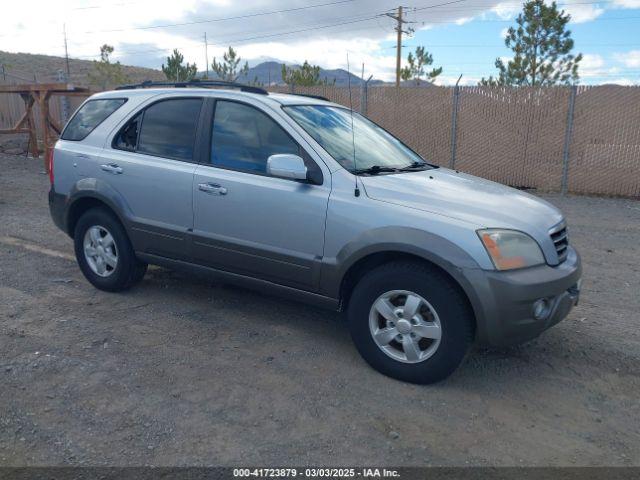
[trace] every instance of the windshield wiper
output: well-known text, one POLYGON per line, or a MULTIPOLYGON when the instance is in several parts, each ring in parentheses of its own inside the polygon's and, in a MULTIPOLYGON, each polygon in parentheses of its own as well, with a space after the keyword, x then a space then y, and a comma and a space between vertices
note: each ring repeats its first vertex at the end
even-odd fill
POLYGON ((420 162, 416 161, 409 165, 404 167, 392 167, 386 166, 376 165, 366 168, 361 169, 357 169, 353 172, 356 174, 360 174, 375 175, 381 173, 394 173, 411 171, 422 170, 429 168, 429 165, 425 162, 420 162))
POLYGON ((364 174, 375 175, 381 173, 392 172, 396 172, 400 171, 398 168, 375 165, 367 168, 353 170, 355 174, 364 174))
POLYGON ((405 167, 400 168, 399 170, 404 171, 422 169, 420 170, 429 168, 429 166, 426 162, 416 161, 411 164, 405 167))

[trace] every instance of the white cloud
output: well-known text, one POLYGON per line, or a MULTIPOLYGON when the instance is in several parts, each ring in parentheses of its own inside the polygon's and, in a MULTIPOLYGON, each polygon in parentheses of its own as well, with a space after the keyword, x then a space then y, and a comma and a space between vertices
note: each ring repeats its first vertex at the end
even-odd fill
MULTIPOLYGON (((603 14, 605 10, 596 4, 588 4, 581 0, 565 0, 559 8, 564 10, 571 15, 571 21, 574 23, 582 23, 591 21, 603 14)), ((510 20, 515 19, 522 9, 521 4, 514 2, 503 2, 494 6, 491 11, 504 20, 510 20)), ((640 3, 640 0, 615 0, 615 2, 634 4, 632 3, 640 3)), ((628 8, 639 8, 629 6, 628 8)))
POLYGON ((579 64, 579 70, 582 75, 586 72, 591 72, 604 67, 605 62, 602 56, 597 54, 584 54, 582 60, 579 64))
POLYGON ((569 2, 561 7, 566 13, 570 14, 572 23, 583 23, 595 20, 597 18, 605 12, 605 10, 597 5, 591 4, 586 4, 580 1, 576 3, 569 2))
POLYGON ((613 4, 615 7, 622 8, 635 9, 640 8, 640 0, 614 0, 613 4))
MULTIPOLYGON (((115 47, 115 58, 125 63, 159 67, 162 60, 175 48, 179 48, 186 60, 204 69, 203 33, 207 32, 209 43, 209 62, 215 56, 220 56, 227 45, 233 45, 244 59, 274 58, 293 63, 300 63, 306 59, 325 68, 345 68, 347 50, 353 66, 364 64, 368 73, 382 79, 392 79, 394 66, 393 49, 381 49, 381 43, 393 38, 394 20, 381 15, 398 6, 397 0, 360 0, 328 6, 225 21, 205 21, 269 11, 298 9, 305 6, 329 3, 333 0, 201 0, 130 0, 69 0, 57 3, 50 0, 30 0, 28 9, 19 2, 4 2, 2 9, 2 29, 0 36, 3 50, 46 54, 60 56, 64 54, 61 26, 66 23, 70 55, 75 58, 96 58, 101 44, 108 43, 115 47), (185 25, 168 28, 153 28, 161 25, 181 23, 185 25), (297 30, 303 31, 282 35, 297 30), (352 22, 335 26, 341 22, 352 22)), ((407 19, 426 29, 451 22, 462 26, 479 16, 512 20, 521 9, 520 3, 509 0, 466 0, 463 5, 425 10, 407 9, 407 19)), ((603 12, 597 5, 577 5, 585 0, 564 0, 574 3, 564 6, 576 22, 592 20, 603 12)), ((613 0, 615 8, 639 8, 640 0, 613 0)), ((418 2, 416 6, 425 6, 428 2, 418 2)))
POLYGON ((504 20, 510 20, 515 18, 522 9, 521 5, 513 2, 506 2, 502 3, 499 3, 491 9, 497 16, 504 20))
POLYGON ((472 21, 474 17, 462 17, 457 19, 456 19, 454 23, 459 26, 463 25, 472 21))
POLYGON ((603 83, 619 85, 624 86, 631 86, 638 85, 638 80, 634 80, 629 78, 623 77, 621 78, 612 78, 602 82, 603 83))
MULTIPOLYGON (((437 81, 435 83, 442 86, 448 86, 455 85, 459 78, 459 75, 447 75, 443 74, 437 77, 437 81)), ((468 86, 477 85, 481 78, 477 76, 464 76, 464 74, 460 80, 459 85, 464 86, 468 86)))
MULTIPOLYGON (((617 66, 610 66, 602 56, 597 54, 585 54, 582 61, 580 62, 579 71, 582 83, 589 84, 603 84, 634 85, 638 84, 638 80, 634 80, 626 76, 625 70, 617 66)), ((637 55, 640 62, 640 51, 636 51, 637 55)), ((618 55, 614 53, 614 58, 618 55)))
POLYGON ((633 50, 628 52, 622 53, 616 53, 613 55, 615 60, 623 64, 629 68, 640 68, 640 50, 633 50))

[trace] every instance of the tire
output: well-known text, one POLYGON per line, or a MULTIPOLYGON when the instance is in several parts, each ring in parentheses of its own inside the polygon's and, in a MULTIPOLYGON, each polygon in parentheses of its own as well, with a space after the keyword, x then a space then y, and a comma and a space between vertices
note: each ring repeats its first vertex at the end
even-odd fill
POLYGON ((142 280, 147 269, 147 264, 138 260, 135 255, 133 248, 124 228, 118 219, 108 210, 101 208, 93 208, 84 213, 77 222, 74 232, 74 246, 76 258, 79 266, 86 279, 98 289, 113 292, 125 290, 142 280), (96 255, 89 255, 89 251, 96 255))
POLYGON ((471 347, 474 337, 474 316, 467 299, 454 282, 436 268, 419 262, 398 261, 385 264, 367 273, 356 285, 350 299, 347 312, 350 332, 355 345, 362 356, 373 368, 386 375, 403 381, 420 384, 430 384, 443 380, 452 374, 460 364, 471 347))

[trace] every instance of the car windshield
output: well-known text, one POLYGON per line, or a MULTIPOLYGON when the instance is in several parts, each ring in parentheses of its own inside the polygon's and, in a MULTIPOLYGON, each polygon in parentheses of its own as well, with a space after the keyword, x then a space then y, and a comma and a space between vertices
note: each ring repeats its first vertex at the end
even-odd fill
POLYGON ((349 109, 344 108, 320 105, 298 105, 284 107, 285 111, 334 158, 338 162, 346 169, 354 173, 370 173, 408 171, 412 169, 431 168, 422 158, 397 139, 380 127, 355 112, 352 119, 349 109))

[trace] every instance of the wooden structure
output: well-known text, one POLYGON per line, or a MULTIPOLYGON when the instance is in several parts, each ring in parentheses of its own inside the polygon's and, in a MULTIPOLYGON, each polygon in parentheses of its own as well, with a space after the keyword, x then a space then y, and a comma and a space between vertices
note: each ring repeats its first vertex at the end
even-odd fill
POLYGON ((85 88, 76 87, 65 83, 46 83, 42 84, 0 85, 0 94, 19 94, 24 102, 25 112, 12 128, 6 129, 0 129, 0 134, 12 134, 25 133, 29 135, 29 148, 33 158, 38 158, 40 151, 38 143, 34 113, 34 105, 39 106, 39 118, 42 134, 42 144, 45 155, 45 170, 48 171, 47 156, 48 150, 53 147, 54 140, 60 135, 62 128, 59 122, 50 115, 49 101, 52 96, 90 96, 90 91, 85 88))

